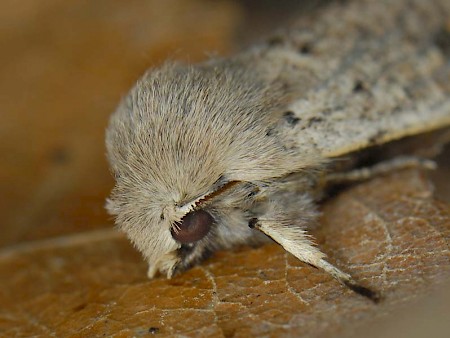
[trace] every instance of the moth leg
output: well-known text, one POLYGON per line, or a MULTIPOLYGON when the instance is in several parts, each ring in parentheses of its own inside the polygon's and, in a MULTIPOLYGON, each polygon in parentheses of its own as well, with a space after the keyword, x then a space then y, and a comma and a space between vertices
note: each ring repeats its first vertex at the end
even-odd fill
POLYGON ((154 264, 148 263, 147 277, 150 279, 153 279, 158 272, 158 269, 154 264))
POLYGON ((364 167, 341 173, 330 173, 325 178, 325 184, 328 185, 347 183, 366 180, 377 176, 386 174, 397 170, 409 168, 415 168, 436 169, 436 164, 434 161, 411 156, 406 156, 404 157, 399 157, 378 163, 370 167, 364 167))
POLYGON ((161 257, 160 259, 155 262, 148 261, 147 278, 152 279, 159 273, 165 274, 168 279, 172 278, 175 272, 176 266, 179 262, 179 258, 177 257, 176 252, 169 252, 161 257))
POLYGON ((264 233, 275 241, 301 261, 313 266, 319 268, 328 273, 338 281, 348 287, 355 292, 368 298, 376 303, 380 300, 379 294, 374 291, 360 285, 348 274, 342 271, 325 260, 325 254, 321 252, 318 248, 314 246, 305 230, 298 227, 289 226, 272 220, 265 220, 253 218, 249 221, 249 226, 258 230, 264 233))

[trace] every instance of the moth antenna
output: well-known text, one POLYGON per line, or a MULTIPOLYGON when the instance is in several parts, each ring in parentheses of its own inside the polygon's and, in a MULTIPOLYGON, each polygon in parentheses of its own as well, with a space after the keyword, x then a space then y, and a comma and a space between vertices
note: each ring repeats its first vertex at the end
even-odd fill
POLYGON ((284 249, 292 254, 301 261, 320 269, 326 272, 342 284, 359 294, 366 297, 375 303, 379 302, 381 298, 378 293, 357 283, 350 275, 342 271, 324 259, 325 255, 318 248, 314 246, 304 230, 300 228, 286 225, 282 222, 278 222, 271 220, 259 220, 253 217, 249 222, 249 227, 257 229, 265 234, 281 245, 284 249))
POLYGON ((205 194, 194 199, 180 206, 177 206, 177 210, 185 214, 189 213, 197 208, 202 204, 216 197, 221 194, 242 182, 238 181, 230 181, 210 191, 205 194))
POLYGON ((178 223, 176 221, 174 224, 173 222, 172 229, 177 233, 181 231, 181 229, 178 223))

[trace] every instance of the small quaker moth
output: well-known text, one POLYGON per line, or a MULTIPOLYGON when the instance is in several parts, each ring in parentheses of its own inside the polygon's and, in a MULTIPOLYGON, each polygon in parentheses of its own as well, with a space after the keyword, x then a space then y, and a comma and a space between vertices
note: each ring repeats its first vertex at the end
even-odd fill
POLYGON ((197 65, 187 65, 171 62, 147 72, 137 83, 112 116, 105 136, 109 161, 117 183, 106 207, 149 263, 148 277, 152 277, 158 272, 171 276, 196 264, 216 250, 231 248, 238 245, 265 243, 269 236, 302 261, 322 269, 355 291, 377 301, 377 293, 358 285, 351 276, 326 261, 325 256, 312 242, 306 231, 318 216, 315 202, 324 184, 362 179, 397 168, 431 163, 413 158, 395 158, 376 164, 370 168, 358 168, 356 161, 344 171, 337 171, 334 158, 351 157, 355 152, 410 136, 450 127, 450 63, 448 47, 450 5, 448 1, 397 0, 363 1, 357 0, 330 4, 318 14, 301 20, 295 25, 265 42, 228 59, 213 59, 197 65))

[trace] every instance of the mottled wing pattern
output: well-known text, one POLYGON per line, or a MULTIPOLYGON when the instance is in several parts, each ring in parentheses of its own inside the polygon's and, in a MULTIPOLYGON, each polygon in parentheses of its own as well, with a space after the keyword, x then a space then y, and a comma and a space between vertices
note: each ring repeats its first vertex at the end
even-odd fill
POLYGON ((404 0, 387 1, 356 1, 344 7, 333 5, 317 17, 305 18, 293 29, 280 33, 266 45, 252 51, 257 57, 264 53, 266 61, 273 64, 273 78, 285 82, 287 86, 296 88, 293 100, 285 112, 285 121, 280 124, 280 135, 286 135, 288 146, 306 152, 318 152, 327 158, 339 156, 374 145, 429 131, 450 125, 450 1, 436 0, 433 5, 419 0, 408 1, 404 0))

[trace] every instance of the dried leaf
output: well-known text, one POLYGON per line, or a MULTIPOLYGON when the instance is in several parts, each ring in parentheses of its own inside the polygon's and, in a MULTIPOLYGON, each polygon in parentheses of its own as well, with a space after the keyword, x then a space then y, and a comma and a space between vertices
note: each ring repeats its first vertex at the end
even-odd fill
POLYGON ((177 334, 188 336, 295 336, 306 335, 315 337, 347 335, 362 325, 383 317, 448 280, 450 273, 450 253, 448 244, 450 232, 450 206, 434 200, 432 187, 421 171, 409 170, 378 178, 346 190, 325 204, 321 225, 313 232, 331 261, 354 275, 356 279, 382 293, 384 300, 377 305, 350 291, 322 272, 300 262, 274 244, 255 249, 247 248, 219 253, 203 264, 171 280, 160 278, 150 281, 145 278, 145 265, 137 253, 121 235, 105 230, 27 244, 0 252, 0 331, 6 336, 50 335, 79 337, 104 335, 118 337, 177 334))

